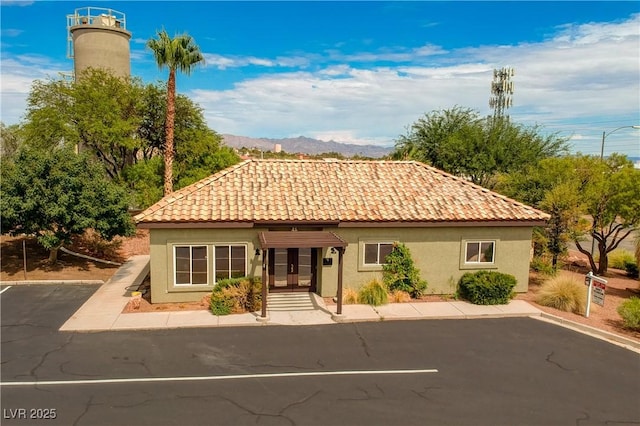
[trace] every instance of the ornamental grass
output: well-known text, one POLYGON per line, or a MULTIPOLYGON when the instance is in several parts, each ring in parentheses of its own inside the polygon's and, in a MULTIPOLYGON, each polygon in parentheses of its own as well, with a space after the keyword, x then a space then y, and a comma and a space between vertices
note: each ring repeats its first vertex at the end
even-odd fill
POLYGON ((572 278, 563 276, 559 276, 545 281, 536 296, 536 302, 541 305, 554 308, 566 312, 572 312, 578 314, 584 314, 586 308, 587 288, 584 284, 572 278))

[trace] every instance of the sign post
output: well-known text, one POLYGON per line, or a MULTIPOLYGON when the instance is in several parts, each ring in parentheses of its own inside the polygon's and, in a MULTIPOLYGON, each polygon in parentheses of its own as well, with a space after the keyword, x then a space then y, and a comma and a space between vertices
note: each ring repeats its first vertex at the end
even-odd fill
POLYGON ((589 317, 591 301, 604 307, 605 291, 607 282, 608 281, 600 277, 596 276, 590 271, 585 277, 585 283, 588 287, 587 302, 585 314, 585 317, 589 317))

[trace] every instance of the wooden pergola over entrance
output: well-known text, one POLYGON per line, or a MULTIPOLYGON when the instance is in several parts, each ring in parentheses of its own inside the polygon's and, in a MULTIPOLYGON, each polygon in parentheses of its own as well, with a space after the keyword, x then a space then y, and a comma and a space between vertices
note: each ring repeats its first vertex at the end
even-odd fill
POLYGON ((262 250, 262 304, 261 317, 266 319, 267 315, 268 264, 269 266, 268 257, 269 249, 284 248, 335 248, 339 253, 338 266, 337 299, 337 313, 339 316, 342 312, 342 296, 343 290, 342 286, 343 272, 343 257, 347 243, 333 232, 317 231, 269 231, 269 232, 259 232, 260 247, 262 250))

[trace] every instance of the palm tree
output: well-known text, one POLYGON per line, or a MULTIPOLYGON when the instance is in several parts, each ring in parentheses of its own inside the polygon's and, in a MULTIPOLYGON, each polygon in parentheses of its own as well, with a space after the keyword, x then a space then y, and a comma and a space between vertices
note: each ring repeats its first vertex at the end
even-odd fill
POLYGON ((153 53, 157 64, 160 69, 166 67, 170 70, 167 87, 167 107, 165 127, 164 172, 164 195, 170 194, 173 190, 173 181, 174 135, 175 107, 176 69, 188 75, 197 63, 204 62, 204 58, 199 48, 194 42, 193 38, 187 34, 177 35, 172 39, 164 29, 157 32, 157 39, 152 38, 147 42, 147 46, 153 53))

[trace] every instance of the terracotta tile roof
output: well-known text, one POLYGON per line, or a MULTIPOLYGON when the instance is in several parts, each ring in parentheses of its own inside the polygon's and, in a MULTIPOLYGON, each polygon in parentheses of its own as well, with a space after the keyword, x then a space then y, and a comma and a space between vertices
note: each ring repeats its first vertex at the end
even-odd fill
POLYGON ((173 193, 134 217, 139 224, 189 222, 319 221, 336 222, 415 222, 500 221, 541 221, 549 218, 547 214, 424 164, 412 161, 267 160, 247 160, 173 193))

